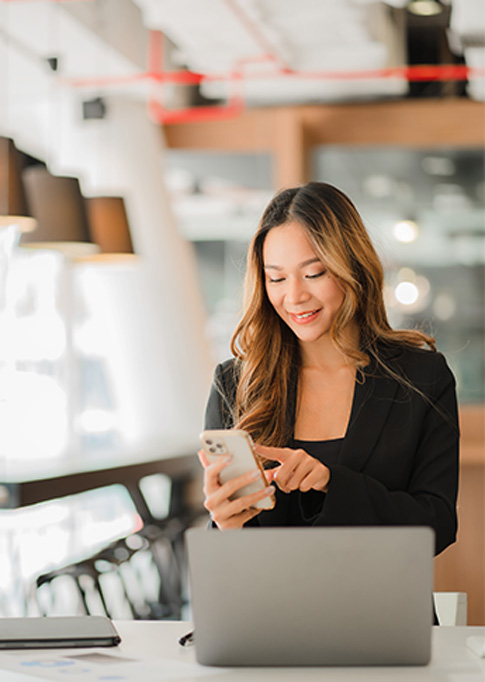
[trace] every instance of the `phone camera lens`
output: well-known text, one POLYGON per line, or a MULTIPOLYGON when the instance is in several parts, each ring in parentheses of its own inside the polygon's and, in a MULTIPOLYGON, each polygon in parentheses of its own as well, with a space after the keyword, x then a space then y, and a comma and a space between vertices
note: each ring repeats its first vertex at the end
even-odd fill
POLYGON ((216 448, 212 447, 210 447, 209 450, 212 453, 216 453, 216 448))
POLYGON ((213 441, 209 439, 207 439, 206 442, 206 444, 210 446, 211 444, 212 446, 213 441))
POLYGON ((223 444, 220 442, 219 441, 216 445, 217 448, 221 449, 223 448, 223 444))

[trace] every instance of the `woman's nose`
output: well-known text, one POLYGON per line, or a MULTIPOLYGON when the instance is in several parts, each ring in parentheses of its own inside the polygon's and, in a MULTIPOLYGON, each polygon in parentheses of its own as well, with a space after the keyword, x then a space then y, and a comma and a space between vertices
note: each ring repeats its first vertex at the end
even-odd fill
POLYGON ((292 279, 290 278, 288 281, 288 285, 287 289, 286 294, 287 301, 293 304, 299 303, 307 300, 309 295, 304 282, 296 278, 292 279))

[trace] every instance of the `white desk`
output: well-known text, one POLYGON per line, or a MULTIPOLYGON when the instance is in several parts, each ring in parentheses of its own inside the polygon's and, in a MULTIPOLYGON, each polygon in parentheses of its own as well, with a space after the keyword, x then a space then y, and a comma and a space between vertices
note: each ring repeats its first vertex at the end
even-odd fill
MULTIPOLYGON (((341 682, 361 681, 372 682, 394 680, 433 680, 433 682, 485 682, 485 659, 480 659, 466 647, 467 636, 485 636, 485 628, 469 627, 433 627, 432 662, 426 667, 334 668, 244 668, 224 669, 200 667, 207 672, 214 671, 213 675, 205 676, 201 679, 219 681, 230 680, 234 682, 246 680, 253 682, 264 680, 268 682, 312 680, 337 680, 341 682)), ((137 622, 119 621, 115 623, 123 641, 118 648, 120 653, 132 658, 163 659, 195 662, 195 651, 193 646, 181 647, 176 640, 191 629, 191 624, 180 622, 137 622)))
POLYGON ((237 682, 289 682, 314 681, 365 682, 413 681, 418 682, 483 682, 485 678, 485 659, 481 659, 466 648, 466 640, 468 636, 485 637, 485 627, 433 627, 433 651, 431 663, 427 666, 412 667, 324 668, 209 668, 195 664, 195 647, 181 647, 176 640, 191 629, 191 623, 182 622, 140 621, 116 621, 115 624, 122 638, 122 643, 116 648, 22 652, 21 657, 29 656, 31 663, 18 672, 27 673, 27 678, 8 673, 2 668, 6 659, 15 660, 11 653, 0 654, 0 680, 24 682, 34 681, 33 674, 47 680, 64 680, 74 674, 88 680, 124 680, 128 682, 162 682, 166 680, 237 682), (107 656, 121 657, 126 663, 117 663, 115 667, 102 661, 107 656), (56 667, 56 660, 65 662, 63 666, 56 667), (43 668, 38 665, 43 659, 46 663, 43 668), (98 654, 103 656, 96 660, 98 654))

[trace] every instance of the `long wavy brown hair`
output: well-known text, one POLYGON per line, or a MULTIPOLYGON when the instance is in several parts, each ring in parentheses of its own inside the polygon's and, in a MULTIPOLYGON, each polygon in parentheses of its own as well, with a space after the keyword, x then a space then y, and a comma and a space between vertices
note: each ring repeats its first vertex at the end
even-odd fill
MULTIPOLYGON (((243 314, 231 340, 231 349, 237 360, 239 378, 234 409, 234 424, 247 431, 261 444, 280 446, 285 445, 291 435, 288 414, 290 397, 296 390, 301 360, 298 339, 275 311, 267 296, 264 277, 263 247, 266 236, 272 228, 295 221, 305 228, 317 255, 338 281, 344 293, 344 299, 330 329, 331 339, 358 371, 369 365, 371 357, 394 376, 378 352, 378 344, 435 348, 434 339, 418 330, 393 330, 388 321, 383 298, 384 277, 383 268, 360 216, 352 201, 340 190, 327 183, 311 182, 301 186, 283 190, 274 197, 265 210, 249 248, 244 291, 243 314), (351 319, 355 321, 360 331, 359 345, 352 345, 344 331, 351 319)), ((363 381, 364 373, 357 372, 363 381)))

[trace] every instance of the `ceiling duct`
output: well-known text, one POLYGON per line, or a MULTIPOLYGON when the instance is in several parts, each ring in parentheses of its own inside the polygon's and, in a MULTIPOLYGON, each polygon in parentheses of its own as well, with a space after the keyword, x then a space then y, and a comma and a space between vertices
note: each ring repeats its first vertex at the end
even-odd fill
POLYGON ((198 0, 135 0, 142 10, 144 21, 150 28, 162 31, 176 46, 177 59, 190 70, 205 76, 200 88, 205 98, 225 99, 229 96, 231 76, 240 78, 242 97, 252 105, 327 101, 404 95, 407 91, 407 79, 400 73, 381 78, 378 70, 405 65, 405 41, 404 28, 393 20, 390 8, 385 3, 345 0, 300 0, 297 8, 292 0, 206 0, 202 14, 198 0), (369 73, 364 79, 353 75, 360 71, 369 73))

